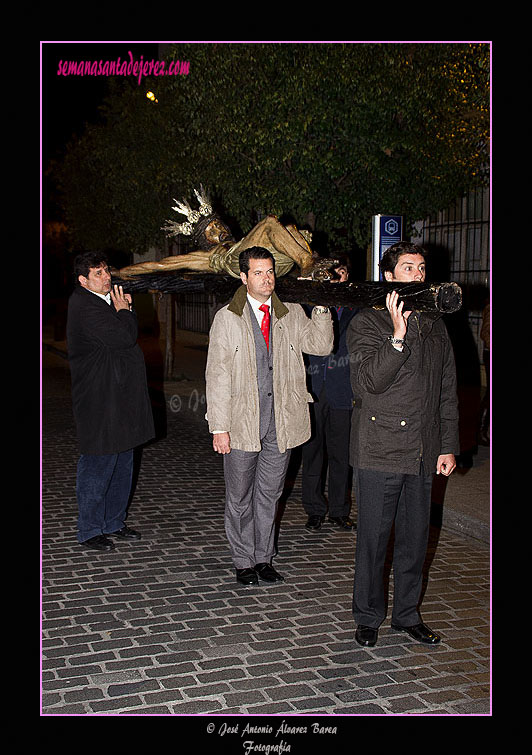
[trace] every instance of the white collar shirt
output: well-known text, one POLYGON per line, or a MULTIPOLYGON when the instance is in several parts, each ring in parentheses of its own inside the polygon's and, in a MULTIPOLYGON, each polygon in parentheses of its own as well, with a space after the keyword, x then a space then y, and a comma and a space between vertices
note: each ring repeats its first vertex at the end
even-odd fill
POLYGON ((88 290, 95 295, 106 301, 106 303, 110 305, 111 304, 111 300, 110 293, 104 295, 93 291, 90 289, 86 289, 88 290))
MULTIPOLYGON (((260 328, 262 324, 262 320, 265 313, 258 308, 263 304, 247 294, 247 298, 254 313, 260 328)), ((271 314, 271 296, 264 304, 268 305, 270 309, 270 316, 271 314)))

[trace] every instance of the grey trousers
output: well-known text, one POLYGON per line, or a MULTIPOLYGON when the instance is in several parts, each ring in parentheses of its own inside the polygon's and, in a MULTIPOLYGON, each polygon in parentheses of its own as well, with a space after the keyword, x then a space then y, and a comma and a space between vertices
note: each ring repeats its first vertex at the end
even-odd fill
POLYGON ((355 499, 357 503, 357 537, 353 599, 353 614, 356 623, 377 629, 385 617, 386 604, 383 584, 385 559, 392 527, 395 523, 393 565, 394 598, 393 603, 392 622, 404 626, 411 626, 422 621, 417 608, 422 588, 422 571, 426 555, 430 522, 431 492, 433 476, 388 474, 371 470, 354 468, 355 499))
POLYGON ((229 454, 224 455, 224 471, 226 490, 225 527, 235 568, 240 569, 252 567, 259 563, 270 563, 274 553, 275 521, 278 501, 282 493, 290 456, 289 449, 284 453, 279 452, 273 420, 266 435, 262 440, 262 449, 258 452, 248 452, 233 448, 229 454))

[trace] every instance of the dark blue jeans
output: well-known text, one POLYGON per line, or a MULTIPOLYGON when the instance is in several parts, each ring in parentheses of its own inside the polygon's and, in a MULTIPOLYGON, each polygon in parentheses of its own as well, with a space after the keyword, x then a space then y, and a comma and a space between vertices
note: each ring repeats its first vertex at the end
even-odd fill
POLYGON ((81 543, 97 535, 113 533, 124 526, 132 481, 133 465, 133 449, 115 454, 105 455, 81 455, 78 462, 76 491, 78 504, 78 527, 77 540, 81 543))

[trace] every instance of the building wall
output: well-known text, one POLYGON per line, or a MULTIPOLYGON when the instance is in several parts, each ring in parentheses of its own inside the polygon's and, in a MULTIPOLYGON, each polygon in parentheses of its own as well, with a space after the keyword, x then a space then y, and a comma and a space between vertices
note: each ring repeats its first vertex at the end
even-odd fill
POLYGON ((416 235, 412 240, 428 249, 431 254, 430 279, 442 281, 454 281, 462 287, 464 296, 464 307, 467 311, 469 325, 478 350, 479 359, 482 360, 483 343, 480 338, 480 330, 482 322, 482 311, 489 298, 491 289, 490 256, 490 191, 487 187, 470 193, 457 201, 446 210, 441 211, 416 224, 416 235))

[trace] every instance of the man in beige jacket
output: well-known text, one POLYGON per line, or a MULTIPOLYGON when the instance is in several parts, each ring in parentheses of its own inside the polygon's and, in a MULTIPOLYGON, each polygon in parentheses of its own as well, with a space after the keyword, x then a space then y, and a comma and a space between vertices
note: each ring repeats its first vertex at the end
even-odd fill
POLYGON ((305 369, 302 352, 324 356, 330 353, 333 345, 332 317, 326 307, 315 307, 309 319, 300 304, 283 304, 275 293, 275 264, 271 252, 261 247, 251 247, 241 253, 239 259, 240 275, 243 285, 238 289, 230 303, 217 312, 210 331, 206 375, 207 417, 215 451, 223 455, 226 490, 225 526, 238 582, 245 585, 257 585, 259 578, 269 583, 283 580, 271 564, 274 551, 274 530, 277 502, 282 492, 291 449, 307 441, 311 433, 308 403, 313 400, 307 390, 305 369))

